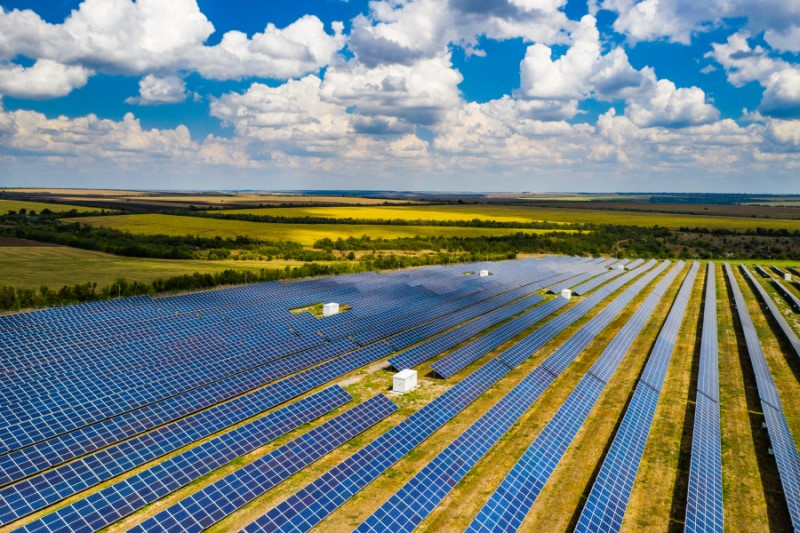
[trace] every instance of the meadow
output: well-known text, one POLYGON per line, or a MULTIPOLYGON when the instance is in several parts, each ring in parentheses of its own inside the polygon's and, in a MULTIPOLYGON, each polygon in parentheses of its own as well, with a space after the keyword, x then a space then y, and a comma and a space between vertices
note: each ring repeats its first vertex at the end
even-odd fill
POLYGON ((543 233, 544 230, 526 230, 503 228, 477 228, 430 226, 406 226, 339 224, 298 224, 266 223, 157 214, 105 216, 81 218, 80 222, 140 234, 161 234, 175 236, 182 236, 187 234, 211 237, 235 238, 241 236, 264 240, 287 240, 310 246, 322 238, 336 239, 368 235, 373 238, 393 239, 419 236, 478 237, 501 235, 508 235, 520 232, 529 233, 543 233))
MULTIPOLYGON (((118 278, 124 278, 129 281, 150 282, 154 280, 198 272, 202 274, 219 272, 230 269, 237 271, 250 272, 265 268, 283 268, 303 265, 301 261, 274 260, 270 261, 246 260, 241 261, 229 260, 220 261, 155 259, 123 257, 104 253, 61 246, 0 246, 0 285, 37 289, 44 284, 55 290, 61 286, 97 282, 98 288, 111 284, 118 278)), ((319 261, 316 263, 325 264, 329 262, 319 261)))
POLYGON ((733 216, 699 215, 637 211, 625 211, 609 209, 579 208, 569 209, 553 207, 498 205, 431 205, 425 206, 316 207, 278 208, 228 210, 223 212, 233 214, 246 214, 291 217, 309 216, 335 218, 426 220, 453 220, 466 221, 476 219, 504 222, 523 222, 544 221, 560 223, 581 223, 631 225, 645 227, 657 225, 672 229, 686 227, 743 231, 756 228, 800 230, 800 220, 771 218, 752 218, 733 216))
POLYGON ((74 205, 55 203, 36 202, 12 200, 0 199, 0 215, 4 215, 12 211, 18 212, 22 209, 29 211, 34 211, 38 213, 45 209, 49 209, 52 213, 65 213, 74 210, 80 213, 84 213, 96 211, 98 209, 74 205))

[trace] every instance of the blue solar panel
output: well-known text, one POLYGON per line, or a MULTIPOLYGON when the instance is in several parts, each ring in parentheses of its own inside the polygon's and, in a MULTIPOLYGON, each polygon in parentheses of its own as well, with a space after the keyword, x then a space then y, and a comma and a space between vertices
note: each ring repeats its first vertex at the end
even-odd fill
POLYGON ((692 447, 685 525, 686 532, 724 532, 723 522, 722 475, 719 390, 715 267, 713 263, 708 264, 704 312, 692 447))
POLYGON ((509 368, 495 358, 402 422, 379 437, 310 484, 302 489, 246 527, 244 531, 251 532, 281 529, 308 530, 414 448, 469 404, 479 395, 509 372, 509 368))
POLYGON ((549 316, 568 304, 568 299, 557 297, 543 305, 530 310, 488 333, 459 348, 430 366, 440 376, 448 378, 478 359, 490 352, 545 318, 549 316))
POLYGON ((618 278, 558 316, 550 320, 524 339, 501 354, 499 358, 511 367, 515 367, 543 346, 565 328, 586 314, 609 295, 633 279, 652 268, 657 262, 651 261, 646 264, 618 278))
POLYGON ((756 331, 737 281, 730 266, 726 262, 725 269, 732 291, 736 308, 745 338, 748 353, 755 375, 758 392, 772 447, 778 467, 785 498, 794 529, 800 531, 800 456, 788 426, 778 392, 768 366, 756 331))
POLYGON ((630 494, 638 469, 658 402, 667 366, 671 357, 699 266, 695 262, 686 276, 664 324, 661 329, 639 382, 599 473, 594 483, 578 522, 576 531, 619 531, 630 494))
POLYGON ((164 531, 199 532, 209 527, 289 477, 397 410, 396 406, 382 394, 361 404, 245 466, 162 511, 135 528, 130 532, 164 531))
POLYGON ((567 365, 621 312, 629 302, 667 266, 666 262, 639 280, 577 332, 476 422, 463 433, 385 503, 359 527, 357 531, 411 531, 422 521, 478 461, 541 395, 567 365))
POLYGON ((773 318, 778 325, 784 338, 787 340, 794 350, 796 355, 800 357, 800 340, 794 330, 789 324, 773 300, 748 269, 740 264, 740 269, 761 298, 761 300, 765 303, 773 318))
MULTIPOLYGON (((284 434, 299 427, 352 400, 349 394, 338 386, 334 386, 183 452, 165 461, 105 488, 74 504, 65 507, 23 528, 27 531, 35 531, 43 527, 53 530, 78 531, 88 526, 85 514, 82 510, 88 504, 98 516, 92 521, 91 528, 104 527, 209 473, 236 458, 251 451, 284 434)), ((38 506, 29 498, 24 498, 25 507, 15 507, 13 517, 2 511, 3 522, 23 516, 38 506)), ((48 504, 61 497, 56 494, 48 495, 40 492, 36 495, 48 504)), ((14 489, 26 482, 8 488, 14 489)), ((4 494, 2 500, 8 500, 4 494)))
MULTIPOLYGON (((653 311, 684 266, 681 261, 661 280, 633 315, 619 331, 554 416, 519 460, 469 526, 468 531, 518 531, 529 510, 598 399, 606 384, 619 365, 638 335, 650 319, 653 311)), ((649 282, 662 270, 658 270, 647 276, 649 282)))

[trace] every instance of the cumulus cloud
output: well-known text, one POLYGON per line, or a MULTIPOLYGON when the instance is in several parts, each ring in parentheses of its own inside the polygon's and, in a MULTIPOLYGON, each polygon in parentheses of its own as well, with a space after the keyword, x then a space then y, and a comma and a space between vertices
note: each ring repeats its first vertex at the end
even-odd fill
POLYGON ((763 114, 768 116, 784 118, 791 117, 800 117, 800 70, 791 68, 788 68, 771 74, 765 85, 765 90, 759 110, 763 114))
POLYGON ((356 119, 357 124, 372 126, 381 124, 396 130, 402 127, 401 121, 407 131, 414 125, 432 125, 438 121, 443 111, 458 104, 461 98, 458 85, 464 79, 451 65, 449 54, 443 54, 430 59, 422 59, 409 65, 397 64, 383 64, 370 68, 359 62, 355 61, 329 69, 322 84, 321 95, 326 101, 334 102, 349 109, 356 119))
POLYGON ((264 32, 255 34, 252 38, 239 31, 231 31, 226 33, 218 45, 211 47, 196 47, 187 54, 186 60, 188 67, 211 79, 233 79, 253 76, 286 79, 315 71, 330 63, 334 54, 344 46, 343 25, 339 23, 333 23, 334 35, 326 33, 322 22, 315 16, 306 15, 281 30, 272 24, 268 24, 264 32))
POLYGON ((708 31, 722 24, 724 19, 737 18, 746 18, 750 27, 757 32, 766 31, 765 37, 772 47, 790 51, 799 51, 800 3, 781 0, 764 0, 757 2, 749 0, 708 0, 701 2, 690 0, 596 0, 591 3, 591 10, 607 9, 618 14, 613 26, 617 32, 625 34, 632 42, 667 39, 674 42, 689 44, 693 33, 708 31))
POLYGON ((724 67, 729 81, 737 87, 749 82, 756 81, 765 89, 758 111, 763 115, 781 118, 800 116, 800 68, 787 62, 780 58, 771 57, 768 51, 759 45, 751 46, 748 41, 750 34, 745 31, 739 31, 729 37, 725 43, 716 43, 712 45, 713 51, 706 55, 712 57, 724 67))
POLYGON ((370 3, 370 12, 366 15, 359 15, 354 19, 349 45, 361 62, 370 67, 385 63, 410 64, 424 58, 429 58, 445 52, 449 43, 455 43, 474 53, 477 39, 482 36, 500 40, 521 37, 526 40, 548 43, 564 41, 562 29, 570 24, 561 8, 566 2, 562 0, 504 0, 493 2, 485 2, 473 0, 377 0, 370 3))
POLYGON ((633 123, 643 127, 659 126, 664 127, 684 127, 709 123, 719 118, 719 112, 713 105, 706 103, 704 90, 696 87, 684 88, 676 88, 675 84, 669 80, 661 80, 655 82, 652 90, 629 101, 625 113, 633 123))
POLYGON ((262 141, 268 146, 290 151, 310 153, 336 151, 337 141, 347 136, 350 130, 345 108, 337 104, 323 101, 320 96, 321 79, 313 74, 298 80, 291 80, 277 88, 254 82, 244 93, 229 93, 211 102, 211 114, 235 129, 237 135, 246 139, 262 141))
POLYGON ((0 138, 5 149, 18 154, 46 154, 50 157, 75 158, 82 157, 125 160, 148 159, 155 157, 182 158, 197 150, 185 125, 180 125, 173 129, 143 129, 138 119, 128 112, 120 122, 99 118, 92 114, 83 117, 73 118, 63 117, 49 118, 37 112, 19 110, 11 112, 0 112, 0 138))
POLYGON ((139 96, 126 99, 126 103, 142 105, 150 105, 181 102, 186 99, 187 93, 184 80, 176 76, 171 76, 159 77, 152 75, 147 75, 139 81, 139 96))
POLYGON ((575 100, 595 97, 605 100, 620 98, 630 94, 643 83, 643 77, 641 73, 632 68, 623 49, 615 48, 605 55, 602 51, 599 34, 594 16, 586 15, 581 19, 580 23, 570 35, 571 45, 565 54, 555 60, 551 59, 552 51, 549 47, 539 43, 529 46, 520 67, 521 83, 518 93, 522 98, 552 100, 575 100))
MULTIPOLYGON (((341 23, 333 23, 333 35, 325 32, 322 22, 316 16, 304 16, 281 30, 272 24, 250 38, 238 31, 227 32, 216 46, 205 46, 205 42, 214 31, 214 27, 200 10, 195 0, 85 0, 60 24, 47 23, 31 10, 6 10, 0 7, 0 60, 10 61, 20 55, 70 66, 88 75, 93 71, 115 74, 152 75, 158 71, 161 81, 158 88, 153 84, 154 78, 147 79, 144 89, 164 90, 166 77, 182 71, 197 72, 209 79, 237 79, 250 76, 281 79, 295 77, 317 70, 331 62, 333 55, 344 46, 341 23)), ((174 89, 166 100, 152 100, 164 102, 176 101, 174 89)), ((151 102, 143 93, 140 102, 151 102)))
POLYGON ((84 87, 92 71, 80 66, 68 66, 47 59, 39 60, 32 66, 28 68, 12 64, 0 64, 0 95, 5 95, 22 98, 39 99, 59 97, 69 94, 73 89, 84 87))

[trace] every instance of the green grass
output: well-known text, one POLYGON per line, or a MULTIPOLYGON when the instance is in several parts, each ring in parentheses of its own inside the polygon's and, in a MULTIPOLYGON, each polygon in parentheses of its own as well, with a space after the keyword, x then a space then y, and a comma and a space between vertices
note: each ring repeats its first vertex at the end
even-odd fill
POLYGON ((757 227, 775 229, 800 230, 800 221, 784 219, 755 219, 725 216, 709 216, 596 209, 486 205, 464 206, 393 206, 285 208, 232 210, 225 213, 241 213, 291 217, 318 216, 333 218, 399 219, 414 220, 468 220, 477 219, 510 222, 548 221, 562 223, 591 223, 647 226, 658 225, 674 229, 682 227, 702 227, 712 229, 727 229, 741 231, 757 227))
POLYGON ((138 234, 160 234, 181 236, 189 234, 210 237, 234 238, 240 235, 265 240, 280 240, 293 241, 305 245, 311 245, 318 240, 327 237, 332 239, 354 237, 368 235, 374 238, 382 237, 388 239, 419 236, 476 237, 513 234, 522 231, 529 233, 541 233, 541 230, 525 230, 501 228, 480 228, 425 226, 355 225, 345 224, 299 224, 267 223, 155 214, 144 214, 101 217, 92 217, 82 218, 80 222, 98 226, 102 226, 138 234))
POLYGON ((268 261, 218 261, 147 259, 123 257, 97 252, 57 246, 31 247, 0 247, 0 285, 38 289, 42 284, 52 288, 89 282, 97 282, 99 287, 111 284, 120 276, 132 281, 146 282, 185 274, 218 272, 228 269, 243 271, 253 271, 263 268, 282 268, 286 266, 299 266, 303 262, 278 260, 268 261))
POLYGON ((0 215, 4 215, 11 211, 19 212, 21 209, 32 210, 39 213, 46 208, 55 213, 59 213, 68 212, 72 210, 83 213, 97 211, 99 209, 72 205, 37 202, 10 200, 0 199, 0 215))

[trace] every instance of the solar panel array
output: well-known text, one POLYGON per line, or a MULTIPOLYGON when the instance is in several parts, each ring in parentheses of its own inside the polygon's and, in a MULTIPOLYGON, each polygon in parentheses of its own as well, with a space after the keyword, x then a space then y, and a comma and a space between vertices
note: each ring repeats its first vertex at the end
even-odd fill
POLYGON ((511 370, 499 360, 493 359, 443 394, 333 468, 246 527, 246 532, 285 530, 308 530, 320 521, 438 429, 511 370))
POLYGON ((585 294, 596 288, 610 280, 620 275, 625 271, 621 270, 611 270, 584 283, 573 288, 572 292, 576 295, 580 296, 585 294))
POLYGON ((603 299, 626 283, 652 268, 656 261, 651 262, 615 281, 567 312, 552 320, 518 343, 484 365, 457 384, 441 396, 340 464, 249 525, 245 530, 249 532, 281 529, 306 530, 311 528, 429 436, 490 386, 498 381, 515 366, 589 311, 603 299), (521 351, 514 350, 521 345, 525 345, 521 351), (513 351, 513 355, 505 356, 513 351))
POLYGON ((523 340, 506 350, 498 357, 511 367, 515 367, 548 342, 564 329, 586 314, 601 301, 624 285, 650 269, 655 265, 657 261, 650 261, 640 267, 618 278, 558 316, 549 321, 523 340))
POLYGON ((658 402, 666 372, 685 313, 691 291, 699 267, 699 263, 694 263, 686 276, 653 348, 619 428, 590 492, 577 524, 576 531, 619 531, 644 449, 658 402))
POLYGON ((761 277, 766 278, 771 278, 770 274, 763 268, 762 267, 758 265, 754 265, 754 267, 756 271, 761 277))
POLYGON ((724 530, 721 443, 719 395, 718 343, 717 334, 715 263, 709 263, 707 269, 705 299, 696 399, 685 525, 685 530, 692 533, 711 532, 720 532, 724 530))
POLYGON ((597 401, 606 385, 639 334, 648 322, 655 308, 685 265, 680 261, 659 282, 632 316, 610 342, 567 399, 514 466, 466 530, 472 532, 501 531, 517 531, 531 507, 597 401))
POLYGON ((206 529, 234 511, 263 494, 276 485, 396 411, 398 407, 384 396, 378 395, 265 455, 162 511, 130 531, 135 532, 169 531, 198 532, 206 529))
POLYGON ((96 530, 109 525, 135 511, 188 484, 237 458, 302 425, 311 421, 352 400, 349 394, 337 385, 203 443, 154 466, 96 492, 87 498, 65 507, 25 527, 24 531, 77 531, 89 528, 96 530))
POLYGON ((767 307, 771 315, 780 329, 783 336, 793 348, 796 355, 800 358, 800 340, 794 330, 789 324, 774 301, 752 274, 744 265, 740 265, 740 269, 767 307))
POLYGON ((800 312, 800 299, 793 293, 782 283, 778 280, 773 279, 771 281, 781 295, 784 297, 791 307, 793 311, 800 312))
POLYGON ((593 339, 617 316, 623 311, 628 303, 667 266, 666 262, 658 268, 645 275, 620 295, 577 332, 497 403, 448 446, 365 521, 356 531, 412 531, 441 501, 450 491, 544 392, 558 376, 563 369, 580 354, 593 339))
MULTIPOLYGON (((154 426, 160 421, 148 416, 142 423, 124 425, 122 434, 102 433, 104 426, 98 424, 33 445, 0 457, 0 468, 7 484, 40 471, 133 435, 132 439, 25 481, 29 486, 44 488, 50 497, 59 499, 73 494, 89 485, 106 479, 226 427, 262 410, 278 404, 363 365, 386 356, 392 349, 381 343, 353 352, 354 343, 343 339, 271 362, 214 383, 204 390, 219 391, 222 386, 227 386, 213 398, 218 401, 249 390, 327 359, 333 360, 237 400, 213 407, 209 410, 161 427, 145 436, 134 436, 148 428, 143 423, 154 426), (103 464, 103 469, 91 468, 95 464, 103 464), (58 491, 49 490, 52 485, 58 487, 58 491), (338 357, 349 350, 347 357, 338 357)), ((508 268, 508 275, 489 282, 494 291, 472 291, 473 296, 445 299, 435 311, 443 314, 442 308, 454 301, 465 307, 506 290, 503 283, 529 282, 531 269, 556 268, 560 262, 568 269, 573 268, 562 257, 555 261, 523 261, 525 268, 508 268)), ((175 419, 179 414, 164 410, 165 401, 153 406, 175 419)), ((190 295, 194 305, 205 300, 206 296, 190 295)), ((418 320, 424 320, 437 314, 418 312, 418 320)), ((199 407, 184 399, 182 405, 199 407)), ((44 505, 40 499, 33 505, 44 505)), ((495 268, 500 273, 504 268, 495 268)), ((112 424, 111 429, 120 429, 112 424)))
POLYGON ((530 310, 486 334, 459 348, 430 366, 440 376, 448 378, 471 363, 510 340, 543 319, 549 316, 568 304, 568 300, 559 296, 549 302, 539 307, 530 310))
POLYGON ((800 456, 790 431, 778 392, 766 361, 756 330, 749 313, 744 298, 730 266, 726 262, 725 269, 732 291, 737 312, 745 338, 749 358, 754 371, 759 397, 774 455, 776 460, 784 494, 794 530, 800 529, 800 456))
POLYGON ((469 322, 463 323, 457 327, 424 342, 412 348, 389 359, 389 363, 395 368, 399 370, 413 367, 453 347, 511 317, 542 302, 542 297, 534 295, 486 314, 469 322))

